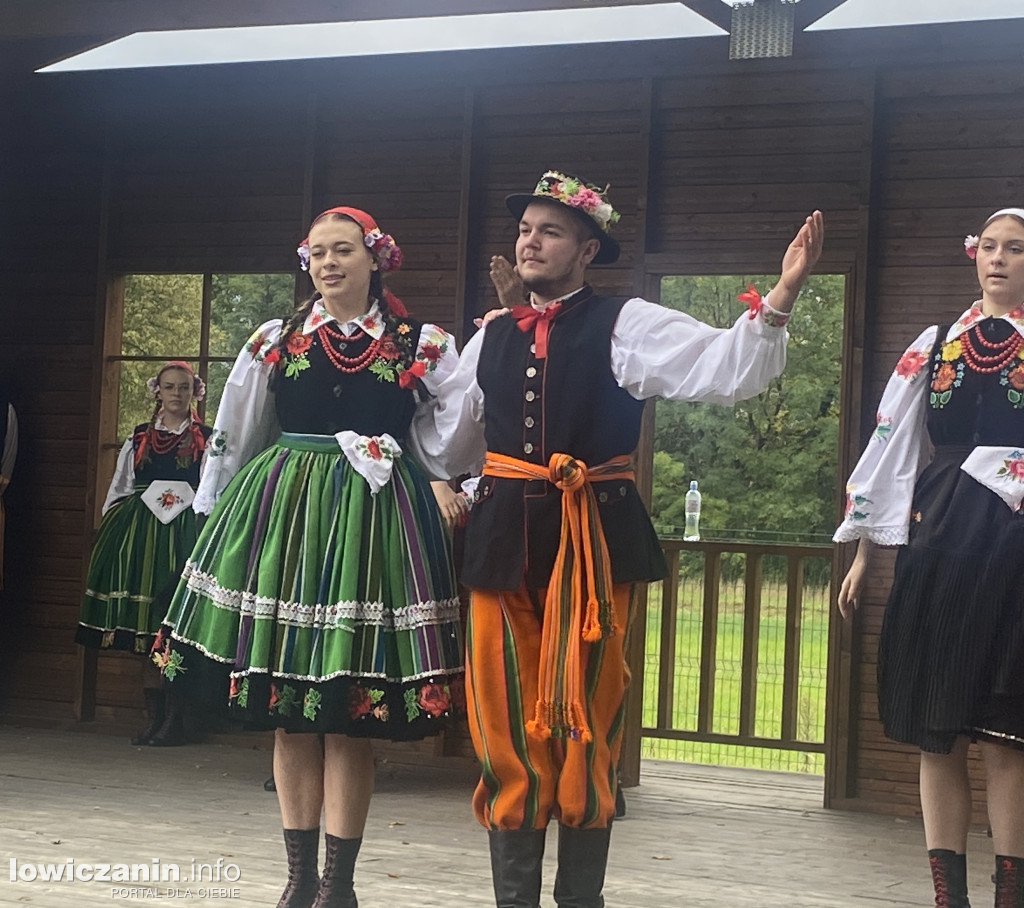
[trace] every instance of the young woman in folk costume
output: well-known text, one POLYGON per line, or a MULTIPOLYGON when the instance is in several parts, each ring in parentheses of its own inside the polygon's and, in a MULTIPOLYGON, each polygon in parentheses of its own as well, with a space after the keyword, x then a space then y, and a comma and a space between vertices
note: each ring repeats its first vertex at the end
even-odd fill
POLYGON ((210 463, 195 501, 196 511, 212 513, 187 563, 155 653, 171 686, 224 701, 252 728, 276 728, 274 767, 289 864, 289 881, 279 904, 290 908, 357 906, 352 877, 374 783, 371 738, 414 739, 433 734, 461 696, 462 640, 448 534, 423 466, 414 453, 419 419, 431 419, 436 387, 458 362, 453 338, 438 327, 411 320, 398 300, 382 287, 381 273, 399 266, 401 251, 365 211, 340 206, 318 215, 298 251, 316 291, 286 323, 276 319, 261 326, 240 354, 226 384, 211 444, 210 463), (318 879, 317 856, 321 812, 325 813, 326 851, 323 877, 318 879))
POLYGON ((848 512, 835 537, 837 541, 859 540, 856 558, 840 589, 839 607, 845 617, 857 604, 875 545, 900 545, 879 644, 878 683, 880 712, 887 737, 920 747, 920 794, 937 907, 967 907, 966 844, 973 810, 967 756, 970 741, 978 743, 986 768, 989 817, 996 856, 996 908, 1024 908, 1024 515, 1020 512, 1024 491, 1024 209, 997 210, 965 245, 976 264, 982 295, 954 324, 927 328, 900 359, 879 404, 877 427, 848 484, 848 512))
MULTIPOLYGON (((196 515, 191 506, 211 430, 199 421, 193 406, 204 397, 205 385, 187 362, 169 361, 146 383, 156 402, 150 422, 138 425, 122 447, 102 511, 103 518, 92 553, 75 641, 88 647, 121 649, 144 655, 149 653, 186 559, 197 539, 196 515)), ((132 739, 132 744, 166 746, 185 743, 180 702, 162 688, 159 672, 148 663, 143 684, 149 724, 132 739)))

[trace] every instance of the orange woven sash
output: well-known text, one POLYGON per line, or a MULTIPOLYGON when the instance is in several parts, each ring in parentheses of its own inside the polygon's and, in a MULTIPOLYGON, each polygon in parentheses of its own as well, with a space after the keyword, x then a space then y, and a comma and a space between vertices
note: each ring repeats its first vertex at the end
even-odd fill
POLYGON ((534 718, 526 724, 530 733, 540 738, 565 737, 586 742, 591 740, 582 693, 584 685, 581 642, 593 643, 622 631, 613 621, 611 566, 605 538, 591 482, 597 480, 635 480, 629 457, 619 457, 592 468, 566 454, 552 454, 546 467, 488 451, 482 474, 505 479, 544 479, 562 491, 560 540, 553 571, 548 585, 542 627, 538 697, 534 718))

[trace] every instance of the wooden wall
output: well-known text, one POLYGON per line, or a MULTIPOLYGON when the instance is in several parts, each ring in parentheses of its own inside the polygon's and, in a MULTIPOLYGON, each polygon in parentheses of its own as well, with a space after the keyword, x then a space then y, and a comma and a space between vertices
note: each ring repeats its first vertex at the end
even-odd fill
MULTIPOLYGON (((58 55, 59 47, 34 40, 0 46, 0 199, 4 241, 0 246, 0 378, 10 383, 23 420, 23 451, 9 495, 9 589, 2 594, 0 644, 7 682, 0 721, 75 722, 83 683, 95 692, 96 720, 119 727, 135 722, 139 705, 132 660, 101 655, 92 678, 71 641, 92 526, 100 387, 99 353, 108 281, 127 271, 276 271, 294 268, 294 248, 314 211, 342 202, 366 207, 401 242, 407 261, 391 284, 413 312, 467 336, 472 317, 492 305, 486 266, 492 253, 510 254, 516 228, 502 205, 505 193, 529 189, 543 170, 557 166, 612 185, 623 259, 591 275, 602 291, 629 293, 655 287, 662 273, 775 272, 785 244, 811 207, 826 210, 828 237, 822 268, 848 275, 842 462, 847 471, 859 452, 886 377, 904 345, 926 324, 954 316, 972 300, 973 271, 959 250, 960 238, 997 207, 1023 202, 1024 96, 1018 58, 1024 23, 801 35, 794 59, 729 64, 723 39, 584 48, 51 76, 31 76, 31 65, 58 55)), ((888 579, 884 563, 871 578, 867 604, 851 625, 833 622, 828 803, 894 813, 916 811, 915 757, 880 736, 874 703, 874 653, 888 579)))

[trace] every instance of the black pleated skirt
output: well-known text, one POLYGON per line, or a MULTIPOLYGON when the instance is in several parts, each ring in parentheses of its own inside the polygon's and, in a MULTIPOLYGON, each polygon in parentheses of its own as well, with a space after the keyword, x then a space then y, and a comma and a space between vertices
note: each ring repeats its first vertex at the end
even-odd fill
POLYGON ((931 752, 948 753, 959 734, 1024 748, 1024 518, 959 468, 971 447, 940 447, 916 484, 909 541, 898 553, 894 581, 885 613, 879 647, 878 670, 879 709, 887 737, 931 752))

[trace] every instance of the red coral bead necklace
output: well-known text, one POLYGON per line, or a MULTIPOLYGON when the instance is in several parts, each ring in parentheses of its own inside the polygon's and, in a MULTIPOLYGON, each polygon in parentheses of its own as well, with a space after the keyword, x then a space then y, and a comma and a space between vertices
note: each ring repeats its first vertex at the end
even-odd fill
POLYGON ((974 371, 980 373, 993 373, 1003 370, 1017 355, 1024 344, 1024 337, 1015 331, 1003 341, 996 343, 985 340, 977 324, 962 335, 962 348, 964 361, 974 371), (978 347, 991 352, 979 352, 978 347))
POLYGON ((365 336, 365 332, 360 329, 356 334, 350 336, 331 329, 327 325, 323 325, 316 331, 322 347, 330 362, 340 371, 347 374, 352 374, 365 369, 378 353, 383 335, 371 341, 365 351, 353 357, 344 356, 333 344, 333 339, 338 339, 345 343, 365 336))

